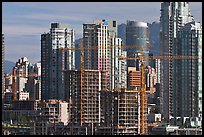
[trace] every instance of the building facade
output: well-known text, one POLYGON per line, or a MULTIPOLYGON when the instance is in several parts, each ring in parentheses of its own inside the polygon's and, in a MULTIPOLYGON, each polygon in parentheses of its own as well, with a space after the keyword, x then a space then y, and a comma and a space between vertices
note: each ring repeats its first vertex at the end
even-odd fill
POLYGON ((119 25, 118 26, 118 37, 122 39, 124 45, 126 45, 126 25, 127 24, 123 23, 119 25))
MULTIPOLYGON (((150 24, 148 24, 149 32, 149 45, 150 43, 149 48, 149 52, 153 54, 153 56, 158 56, 159 54, 159 41, 160 43, 159 39, 160 27, 160 22, 153 22, 150 24)), ((151 67, 153 67, 152 65, 151 67)))
POLYGON ((63 71, 66 70, 70 70, 75 69, 75 51, 73 50, 66 50, 66 48, 74 48, 75 44, 74 43, 74 30, 71 28, 66 24, 56 23, 52 23, 51 25, 50 32, 41 35, 41 55, 42 75, 42 99, 60 99, 64 100, 64 76, 63 71))
POLYGON ((30 65, 29 69, 29 73, 30 77, 29 75, 28 79, 26 86, 26 89, 29 93, 29 99, 32 100, 41 100, 41 63, 37 62, 39 63, 35 63, 34 65, 30 65))
POLYGON ((140 126, 141 121, 140 114, 140 108, 139 103, 140 105, 140 99, 139 92, 134 90, 124 90, 120 91, 117 91, 113 93, 113 100, 114 104, 113 111, 113 135, 135 135, 140 134, 140 126))
POLYGON ((70 121, 71 125, 76 126, 87 126, 93 123, 95 125, 100 125, 102 117, 101 100, 101 74, 102 73, 97 70, 84 70, 83 74, 84 74, 82 78, 81 75, 81 71, 73 70, 69 70, 65 72, 65 79, 66 99, 70 102, 71 106, 70 121))
POLYGON ((84 54, 84 68, 90 70, 98 70, 101 74, 100 81, 101 81, 100 85, 102 93, 100 94, 100 98, 101 104, 100 104, 102 116, 101 115, 100 123, 104 126, 110 125, 111 122, 109 120, 110 112, 109 114, 111 108, 108 104, 110 103, 110 96, 109 92, 115 89, 125 88, 126 86, 126 61, 124 60, 120 60, 116 57, 119 56, 126 56, 126 53, 123 51, 122 46, 122 40, 119 38, 117 38, 117 23, 116 21, 112 21, 96 19, 97 20, 94 20, 92 24, 83 24, 83 45, 85 49, 84 54), (92 49, 94 50, 89 50, 92 49))
POLYGON ((16 65, 13 68, 13 79, 12 86, 13 92, 17 93, 18 92, 25 91, 26 84, 29 76, 29 69, 30 63, 26 57, 23 57, 19 59, 17 63, 16 61, 16 65))
POLYGON ((92 24, 83 24, 83 45, 85 49, 84 52, 84 67, 85 69, 89 69, 103 71, 102 78, 107 80, 101 82, 103 82, 102 90, 107 90, 111 88, 111 70, 112 66, 111 53, 111 48, 114 46, 112 42, 112 38, 116 38, 117 34, 117 22, 115 21, 110 21, 103 19, 104 20, 99 19, 95 19, 92 24), (86 49, 90 48, 94 50, 86 49))
MULTIPOLYGON (((184 26, 184 24, 193 20, 193 18, 190 13, 190 7, 188 2, 162 2, 161 5, 160 27, 160 46, 159 48, 160 52, 160 56, 167 56, 171 57, 172 56, 176 56, 175 51, 176 43, 176 38, 180 29, 181 26, 184 26)), ((160 76, 161 84, 160 82, 161 94, 161 112, 164 116, 165 120, 166 120, 170 119, 168 118, 173 115, 173 103, 174 93, 176 89, 175 88, 173 81, 176 81, 176 74, 174 73, 173 72, 175 65, 173 65, 173 60, 169 59, 166 60, 162 59, 160 64, 160 76)))
POLYGON ((68 112, 69 114, 68 107, 68 102, 60 100, 48 100, 44 101, 41 101, 41 105, 40 103, 39 105, 41 109, 41 116, 42 120, 47 122, 49 123, 56 124, 60 122, 61 122, 65 125, 67 125, 69 120, 69 116, 68 112))
POLYGON ((139 89, 140 86, 141 88, 141 71, 137 70, 136 71, 136 67, 128 67, 127 74, 127 88, 129 89, 133 89, 131 90, 135 89, 139 89))
MULTIPOLYGON (((127 21, 126 32, 126 44, 127 56, 129 57, 133 57, 133 58, 138 56, 142 51, 142 49, 144 53, 147 58, 149 55, 149 33, 147 23, 143 22, 131 21, 127 21)), ((128 60, 127 62, 127 66, 130 67, 134 67, 139 65, 140 64, 136 61, 132 60, 128 60)), ((145 60, 146 65, 148 65, 148 59, 145 60)))
MULTIPOLYGON (((2 34, 2 101, 3 101, 4 94, 5 86, 4 73, 4 53, 5 55, 4 50, 4 34, 2 34)), ((2 104, 3 104, 4 103, 2 103, 2 104)))
POLYGON ((119 58, 117 57, 121 56, 125 57, 127 56, 127 52, 122 49, 122 39, 120 38, 112 38, 111 41, 112 41, 111 54, 111 79, 111 90, 127 89, 127 61, 125 60, 119 60, 119 58))
POLYGON ((177 99, 174 103, 174 116, 181 117, 198 117, 202 118, 202 58, 201 60, 202 54, 202 27, 200 23, 197 23, 194 21, 186 24, 185 26, 181 27, 180 31, 178 34, 177 40, 179 44, 177 46, 177 54, 183 56, 191 56, 195 57, 198 56, 201 58, 197 59, 187 59, 177 60, 174 62, 177 66, 174 71, 177 75, 177 80, 175 85, 176 87, 176 91, 175 95, 177 99))

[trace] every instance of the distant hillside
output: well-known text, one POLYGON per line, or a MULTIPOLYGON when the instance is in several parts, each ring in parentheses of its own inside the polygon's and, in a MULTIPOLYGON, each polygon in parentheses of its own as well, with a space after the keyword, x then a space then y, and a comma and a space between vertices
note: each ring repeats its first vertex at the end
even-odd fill
POLYGON ((7 60, 5 60, 4 63, 4 73, 12 74, 12 70, 15 65, 15 63, 7 60))

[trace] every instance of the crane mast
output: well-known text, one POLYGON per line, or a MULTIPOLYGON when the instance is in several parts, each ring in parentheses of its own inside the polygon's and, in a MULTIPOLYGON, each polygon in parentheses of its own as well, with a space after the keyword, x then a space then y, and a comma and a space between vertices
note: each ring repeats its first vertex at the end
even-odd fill
POLYGON ((146 96, 145 81, 145 67, 144 56, 144 52, 142 52, 141 61, 141 90, 140 94, 141 106, 141 126, 140 131, 141 129, 140 133, 143 134, 145 134, 145 124, 146 126, 145 122, 146 118, 145 117, 145 100, 146 96))
MULTIPOLYGON (((81 87, 81 105, 80 108, 81 106, 80 110, 81 122, 81 126, 82 126, 84 118, 83 119, 84 114, 83 107, 83 99, 84 101, 83 96, 83 87, 84 83, 83 79, 84 75, 84 50, 81 50, 80 58, 81 62, 80 65, 80 69, 81 73, 80 71, 81 77, 80 78, 81 82, 80 80, 81 84, 80 83, 81 87)), ((80 43, 80 48, 83 49, 83 39, 80 43)))
POLYGON ((13 89, 13 101, 16 101, 17 95, 17 71, 16 73, 17 69, 15 68, 14 67, 13 74, 13 78, 14 76, 13 81, 13 86, 14 84, 13 89))
MULTIPOLYGON (((140 66, 141 74, 141 82, 140 95, 139 93, 140 99, 140 115, 141 119, 140 128, 140 134, 142 135, 146 134, 147 125, 146 116, 146 110, 145 112, 147 100, 146 99, 146 87, 145 76, 146 78, 145 69, 145 59, 146 59, 144 55, 144 49, 142 49, 141 56, 139 57, 134 58, 130 57, 118 56, 117 58, 120 60, 138 60, 138 58, 141 62, 141 68, 140 66)), ((84 48, 83 45, 83 39, 80 43, 80 48, 61 48, 64 50, 81 50, 80 58, 81 60, 80 66, 81 76, 80 83, 81 81, 81 94, 80 92, 81 98, 80 114, 81 120, 81 125, 83 124, 84 120, 84 114, 83 105, 84 97, 83 93, 84 77, 84 50, 96 50, 98 49, 94 47, 90 48, 84 48)), ((202 56, 156 56, 152 57, 148 57, 146 58, 150 60, 159 59, 167 59, 165 60, 174 59, 202 59, 202 56)), ((130 48, 127 46, 123 46, 123 48, 125 47, 130 48)))

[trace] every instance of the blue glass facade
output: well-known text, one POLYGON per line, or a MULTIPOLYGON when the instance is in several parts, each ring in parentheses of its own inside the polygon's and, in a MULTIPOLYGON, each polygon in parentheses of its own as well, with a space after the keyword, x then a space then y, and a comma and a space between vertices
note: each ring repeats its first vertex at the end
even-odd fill
MULTIPOLYGON (((137 57, 138 53, 140 54, 142 52, 142 48, 146 57, 148 57, 149 51, 149 36, 147 23, 141 22, 131 21, 127 21, 126 34, 126 43, 127 49, 126 47, 127 52, 127 56, 130 57, 137 57)), ((133 67, 138 66, 137 61, 132 60, 128 60, 127 65, 129 67, 133 67)), ((148 61, 147 60, 146 65, 148 65, 148 61)))

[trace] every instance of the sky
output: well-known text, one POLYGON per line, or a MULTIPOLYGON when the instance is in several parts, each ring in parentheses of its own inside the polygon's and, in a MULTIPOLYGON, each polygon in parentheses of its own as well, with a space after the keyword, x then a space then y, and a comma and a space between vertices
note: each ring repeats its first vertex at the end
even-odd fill
MULTIPOLYGON (((82 29, 82 25, 85 23, 92 23, 94 19, 101 19, 116 20, 118 24, 125 23, 129 20, 140 21, 151 23, 155 21, 159 21, 160 15, 160 2, 2 2, 2 32, 5 37, 5 60, 16 62, 19 58, 23 57, 27 57, 30 62, 33 63, 40 61, 41 48, 40 41, 41 34, 45 32, 49 32, 50 27, 52 22, 56 22, 69 24, 71 28, 75 29, 75 39, 81 38, 83 30, 82 29)), ((191 13, 194 17, 195 21, 202 23, 202 2, 190 2, 190 7, 191 13)))

